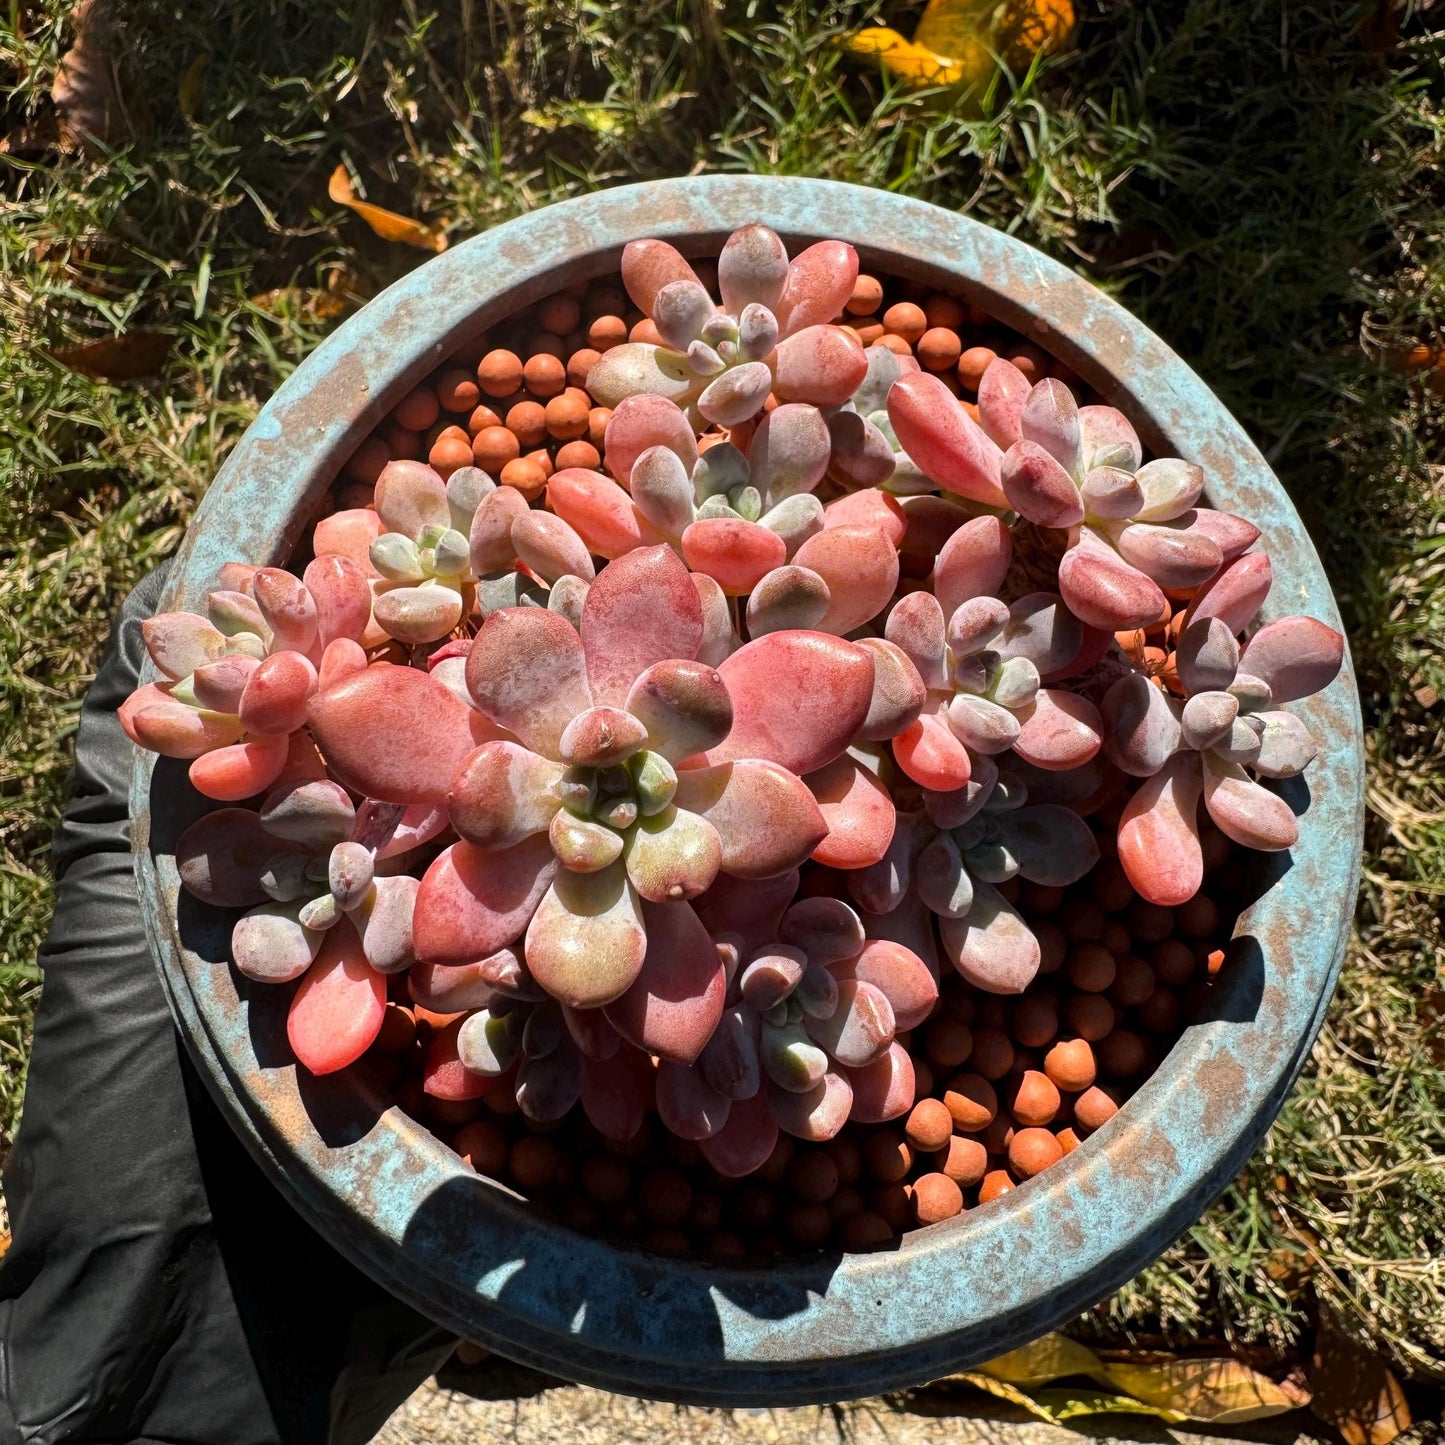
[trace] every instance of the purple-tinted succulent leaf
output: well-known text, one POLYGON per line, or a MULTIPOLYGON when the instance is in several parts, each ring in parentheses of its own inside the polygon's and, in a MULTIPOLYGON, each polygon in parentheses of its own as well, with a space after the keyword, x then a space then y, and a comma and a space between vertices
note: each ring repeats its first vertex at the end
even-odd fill
POLYGON ((1180 680, 1188 693, 1225 690, 1233 682, 1241 662, 1239 647, 1227 624, 1216 617, 1195 618, 1181 631, 1176 648, 1176 663, 1180 680))
POLYGON ((815 571, 800 565, 787 565, 773 570, 763 577, 748 599, 746 613, 749 635, 754 638, 778 631, 816 628, 829 611, 831 596, 827 582, 815 571))
POLYGON ((1019 428, 1021 442, 1043 448, 1070 476, 1083 474, 1080 464, 1081 432, 1077 402, 1066 384, 1054 378, 1046 378, 1033 386, 1020 411, 1019 428))
POLYGON ((1196 750, 1207 749, 1228 738, 1239 712, 1238 700, 1229 693, 1220 691, 1197 692, 1185 702, 1181 717, 1182 736, 1186 746, 1196 750))
POLYGON ((281 569, 261 567, 252 579, 253 595, 272 634, 270 649, 272 653, 287 650, 309 656, 317 644, 317 618, 315 602, 300 579, 281 569))
POLYGON ((463 613, 463 601, 456 589, 434 582, 429 582, 420 586, 396 588, 376 596, 373 609, 376 623, 388 635, 407 646, 418 646, 444 638, 457 627, 463 613))
POLYGON ((885 639, 863 638, 857 644, 872 655, 874 666, 874 688, 867 717, 857 733, 857 740, 864 742, 879 742, 893 738, 911 726, 919 716, 927 698, 927 689, 917 668, 902 648, 885 639))
POLYGON ((581 1097, 583 1081, 583 1058, 569 1038, 564 1036, 556 1049, 541 1058, 523 1058, 518 1067, 515 1090, 516 1102, 523 1115, 535 1123, 550 1123, 563 1119, 581 1097))
POLYGON ((674 453, 689 479, 698 457, 694 430, 682 410, 672 401, 656 395, 629 396, 617 406, 607 424, 604 442, 605 465, 612 475, 630 487, 635 464, 644 453, 655 447, 662 447, 674 453))
POLYGON ((1268 685, 1272 702, 1278 704, 1305 698, 1324 689, 1337 677, 1343 664, 1344 640, 1341 634, 1315 618, 1297 615, 1277 619, 1264 625, 1249 639, 1239 665, 1240 672, 1259 678, 1268 685))
POLYGON ((1120 521, 1136 516, 1145 503, 1144 491, 1135 476, 1125 471, 1110 467, 1096 467, 1085 475, 1079 491, 1085 514, 1090 518, 1120 521))
POLYGON ((954 736, 972 752, 985 755, 995 755, 1006 751, 1018 741, 1021 733, 1021 722, 1012 711, 985 698, 959 692, 949 704, 947 712, 948 725, 954 736))
POLYGON ((440 474, 424 462, 400 459, 388 462, 379 475, 375 485, 374 505, 385 531, 413 538, 426 526, 448 527, 452 521, 445 483, 440 474))
POLYGON ((1120 770, 1134 777, 1149 777, 1157 773, 1177 750, 1181 741, 1181 728, 1175 704, 1143 673, 1129 673, 1116 680, 1105 694, 1101 706, 1103 745, 1106 756, 1120 770))
POLYGON ((1000 817, 997 823, 999 835, 1016 863, 1018 874, 1033 883, 1048 887, 1067 887, 1079 881, 1098 862, 1099 850, 1094 833, 1079 815, 1067 807, 1045 804, 1027 805, 1000 817))
POLYGON ((609 1059, 600 1062, 583 1058, 581 1099, 584 1111, 589 1121, 605 1139, 622 1143, 635 1138, 649 1112, 655 1105, 655 1071, 649 1057, 640 1050, 624 1047, 609 1059))
POLYGON ((812 493, 829 466, 830 440, 828 425, 816 406, 786 403, 765 414, 755 431, 748 452, 752 483, 771 505, 794 494, 812 493))
POLYGON ((1196 511, 1196 527, 1211 537, 1219 547, 1226 562, 1232 561, 1245 552, 1259 538, 1260 532, 1258 527, 1244 519, 1230 513, 1199 507, 1196 511))
POLYGON ((923 803, 928 816, 938 828, 949 829, 960 827, 986 806, 997 784, 999 776, 998 768, 991 757, 980 755, 973 759, 973 773, 968 783, 961 788, 948 792, 923 791, 923 803))
POLYGON ((734 1100, 750 1099, 758 1090, 761 1078, 756 1019, 740 1006, 724 1008, 717 1026, 698 1059, 697 1067, 708 1084, 724 1097, 734 1100))
POLYGON ((521 937, 556 872, 557 864, 546 836, 537 835, 505 850, 487 851, 463 840, 442 851, 423 876, 413 923, 414 944, 418 958, 425 962, 459 964, 492 956, 521 937))
POLYGON ((1131 884, 1147 901, 1172 908, 1194 896, 1202 882, 1203 862, 1198 830, 1197 813, 1202 784, 1198 754, 1186 752, 1175 755, 1158 773, 1144 781, 1127 802, 1118 827, 1118 857, 1131 884))
POLYGON ((1067 550, 1060 563, 1058 576, 1060 592, 1068 608, 1086 625, 1112 632, 1149 625, 1162 613, 1166 599, 1157 584, 1127 562, 1088 526, 1081 527, 1078 542, 1067 550))
POLYGON ((1248 553, 1227 564, 1199 589, 1189 607, 1186 620, 1189 625, 1210 617, 1221 619, 1233 636, 1243 632, 1254 618, 1267 597, 1272 581, 1272 565, 1266 553, 1248 553))
POLYGON ((919 1026, 931 1015, 938 1001, 939 993, 936 978, 922 958, 910 948, 900 943, 887 940, 873 940, 868 942, 857 956, 837 964, 832 971, 839 984, 851 979, 872 985, 886 997, 893 1012, 896 1031, 910 1030, 919 1026))
POLYGON ((160 613, 142 621, 142 635, 146 649, 152 661, 165 677, 173 680, 190 676, 196 669, 220 659, 226 651, 226 638, 207 618, 188 612, 160 613))
POLYGON ((934 572, 933 589, 945 617, 950 617, 960 604, 972 598, 995 596, 1007 575, 1013 556, 1011 534, 1000 518, 978 517, 965 522, 954 530, 938 553, 934 572))
POLYGON ((852 1088, 843 1072, 829 1071, 817 1085, 806 1093, 793 1093, 777 1088, 766 1089, 768 1106, 779 1127, 785 1132, 810 1142, 824 1142, 837 1134, 848 1120, 852 1104, 852 1088))
POLYGON ((1242 767, 1205 752, 1203 756, 1203 786, 1205 805, 1211 818, 1225 835, 1242 846, 1260 851, 1281 851, 1292 847, 1298 840, 1298 823, 1293 812, 1283 798, 1249 778, 1242 767))
POLYGON ((716 307, 702 286, 695 280, 680 279, 666 283, 655 293, 650 316, 664 344, 676 351, 686 351, 690 343, 699 337, 705 324, 716 312, 716 307))
POLYGON ((903 374, 889 390, 888 417, 901 446, 921 471, 941 488, 990 507, 1006 508, 1009 504, 1000 484, 1001 450, 935 375, 920 372, 903 374))
POLYGON ((739 426, 753 417, 762 407, 773 384, 773 376, 766 364, 759 361, 746 363, 726 371, 709 383, 698 398, 697 409, 710 423, 729 428, 739 426))
POLYGON ((584 1059, 601 1062, 616 1056, 623 1043, 621 1037, 609 1022, 604 1009, 575 1009, 562 1004, 561 1012, 564 1023, 574 1043, 584 1059))
POLYGON ((277 838, 303 845, 319 853, 350 837, 356 820, 356 811, 348 794, 340 785, 330 780, 315 780, 293 786, 278 788, 266 797, 259 811, 260 820, 266 831, 277 838))
POLYGON ((450 821, 462 837, 487 850, 511 848, 529 836, 547 830, 562 803, 559 786, 565 771, 564 767, 512 742, 495 741, 484 744, 466 757, 454 776, 446 801, 450 821))
POLYGON ((998 637, 1009 620, 1009 608, 996 597, 978 596, 959 604, 948 619, 946 640, 956 660, 969 657, 989 647, 998 637))
POLYGON ((705 1141, 719 1133, 727 1123, 733 1102, 711 1086, 700 1070, 687 1064, 663 1058, 658 1067, 656 1081, 656 1104, 663 1126, 673 1135, 684 1140, 705 1141))
MULTIPOLYGON (((895 454, 888 439, 873 422, 856 412, 838 411, 828 418, 826 423, 830 442, 827 464, 827 476, 851 490, 884 486, 894 474, 896 466, 895 454)), ((885 348, 870 348, 868 354, 875 350, 882 350, 891 355, 885 348)))
POLYGON ((896 1026, 893 1009, 885 993, 874 984, 855 978, 840 979, 837 1007, 829 1018, 805 1018, 805 1026, 808 1035, 834 1060, 846 1067, 863 1067, 879 1057, 892 1041, 896 1026))
POLYGON ((232 655, 199 665, 190 677, 191 692, 200 708, 207 711, 231 714, 238 714, 241 698, 252 675, 260 665, 259 660, 246 656, 232 655))
POLYGON ((262 983, 285 983, 293 981, 307 972, 319 951, 324 934, 304 927, 298 919, 300 901, 267 902, 253 908, 234 924, 231 941, 232 957, 237 969, 246 977, 262 983))
POLYGON ((1309 729, 1295 714, 1280 709, 1256 714, 1256 720, 1264 725, 1259 740, 1259 750, 1253 762, 1254 768, 1266 778, 1284 778, 1299 775, 1317 754, 1319 747, 1309 729))
POLYGON ((996 358, 983 373, 977 392, 977 402, 980 425, 988 437, 1001 448, 1007 449, 1021 438, 1021 414, 1033 388, 1021 371, 1006 359, 996 358))
POLYGON ((718 256, 718 283, 724 308, 731 315, 740 316, 745 307, 755 303, 774 310, 782 296, 788 273, 788 259, 786 249, 776 233, 764 225, 753 223, 739 228, 730 235, 718 256))
POLYGON ((473 516, 469 532, 469 547, 472 570, 479 577, 511 569, 518 552, 512 541, 512 529, 515 523, 531 511, 519 491, 515 487, 499 486, 481 500, 473 516))
POLYGON ((560 517, 546 511, 529 509, 525 515, 517 519, 512 527, 511 538, 517 557, 535 574, 549 585, 570 574, 591 583, 596 573, 588 548, 574 529, 560 517))
POLYGON ((1109 466, 1131 473, 1138 473, 1142 459, 1142 447, 1136 432, 1123 414, 1113 407, 1093 405, 1079 409, 1081 468, 1084 473, 1101 466, 1109 466))
POLYGON ((645 394, 663 397, 679 404, 687 404, 697 393, 701 383, 678 352, 648 342, 629 342, 611 348, 602 355, 587 374, 588 389, 597 404, 615 409, 628 397, 645 394))
POLYGON ((733 628, 730 605, 720 585, 711 577, 693 571, 691 576, 699 601, 703 623, 703 638, 696 655, 697 662, 715 668, 740 644, 733 628))
POLYGON ((974 895, 973 882, 956 843, 949 833, 940 832, 920 851, 913 869, 913 886, 925 906, 938 917, 963 918, 972 907, 974 895))
POLYGON ((1226 733, 1209 750, 1219 760, 1243 766, 1253 766, 1257 761, 1260 751, 1264 726, 1257 717, 1245 715, 1235 719, 1226 733))
POLYGON ((726 684, 717 669, 702 662, 671 660, 655 663, 636 678, 627 696, 626 709, 646 730, 649 747, 673 763, 692 757, 725 740, 733 725, 733 703, 726 684))
POLYGON ((756 1013, 763 1014, 792 995, 799 985, 808 966, 808 957, 801 949, 784 944, 768 945, 748 961, 739 975, 739 987, 743 1002, 756 1013))
POLYGON ((1079 491, 1072 477, 1060 462, 1043 447, 1033 441, 1023 440, 1014 443, 1004 455, 1001 466, 1001 485, 1010 505, 1022 516, 1040 526, 1062 528, 1074 526, 1084 519, 1084 508, 1079 491))
POLYGON ((1213 539, 1194 524, 1197 514, 1188 511, 1174 521, 1162 523, 1133 523, 1120 529, 1117 536, 1118 550, 1127 562, 1168 590, 1184 590, 1196 587, 1213 575, 1223 563, 1223 554, 1213 539))
POLYGON ((852 246, 840 241, 828 240, 816 243, 798 254, 789 265, 782 292, 774 307, 783 336, 790 336, 806 328, 828 322, 841 313, 854 288, 858 272, 858 257, 852 246))
POLYGON ((907 1114, 915 1102, 916 1080, 912 1059, 904 1046, 894 1041, 880 1058, 862 1068, 846 1071, 852 1093, 852 1099, 849 1117, 852 1122, 867 1124, 883 1123, 907 1114))
POLYGON ((965 981, 989 993, 1020 994, 1036 976, 1041 956, 1037 940, 1022 918, 990 884, 980 882, 975 885, 973 906, 964 918, 940 920, 942 950, 965 981))
POLYGON ((841 899, 825 896, 800 899, 787 908, 778 927, 778 936, 781 941, 802 951, 810 963, 827 966, 855 956, 864 948, 864 930, 857 913, 841 899))
POLYGON ((945 613, 932 592, 920 590, 906 594, 891 609, 885 627, 885 638, 904 652, 914 665, 926 688, 939 689, 947 686, 946 657, 947 638, 945 613))
POLYGON ((887 851, 879 862, 867 868, 849 872, 846 876, 849 891, 860 908, 871 914, 887 914, 898 907, 911 887, 915 860, 933 830, 921 813, 899 812, 897 816, 893 835, 887 851))
POLYGON ((754 1172, 766 1162, 776 1147, 779 1131, 769 1107, 766 1093, 760 1088, 745 1099, 733 1102, 726 1124, 710 1137, 699 1141, 699 1148, 710 1166, 725 1178, 742 1178, 754 1172))
POLYGON ((741 878, 764 879, 785 873, 805 861, 827 833, 827 825, 813 796, 801 779, 776 763, 758 759, 743 760, 679 773, 677 805, 706 818, 716 829, 722 845, 721 870, 741 878))
POLYGON ((485 1007, 469 1015, 462 1023, 456 1037, 457 1057, 467 1069, 486 1078, 496 1078, 508 1072, 520 1059, 525 1015, 512 1010, 495 1014, 485 1007))

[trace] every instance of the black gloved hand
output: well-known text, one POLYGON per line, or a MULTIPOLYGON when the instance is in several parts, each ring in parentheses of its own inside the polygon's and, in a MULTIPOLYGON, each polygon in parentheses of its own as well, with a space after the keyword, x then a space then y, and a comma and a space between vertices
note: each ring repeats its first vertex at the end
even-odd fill
POLYGON ((58 1442, 166 1441, 170 1445, 255 1445, 363 1442, 450 1353, 456 1340, 360 1274, 304 1222, 258 1170, 203 1089, 173 1025, 143 927, 128 839, 127 797, 134 753, 114 714, 134 686, 144 653, 139 623, 154 611, 164 576, 155 572, 128 598, 80 718, 72 798, 54 840, 56 916, 41 955, 44 979, 21 1129, 4 1177, 14 1242, 0 1265, 0 1438, 42 1445, 58 1442))

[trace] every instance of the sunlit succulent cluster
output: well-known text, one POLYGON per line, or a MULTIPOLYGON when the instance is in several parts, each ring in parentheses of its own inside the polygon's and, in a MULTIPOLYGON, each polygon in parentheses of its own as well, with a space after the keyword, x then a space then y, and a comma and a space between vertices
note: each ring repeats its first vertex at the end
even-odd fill
POLYGON ((579 1102, 602 1135, 624 1141, 652 1111, 724 1174, 745 1175, 765 1161, 780 1130, 811 1140, 909 1111, 914 1068, 895 1036, 923 1024, 937 1004, 940 967, 994 993, 1020 993, 1039 970, 1040 943, 1000 889, 1015 877, 1058 888, 1080 880, 1101 856, 1089 815, 1113 807, 1120 863, 1146 901, 1182 904, 1202 882, 1198 804, 1236 844, 1282 850, 1297 840, 1294 811, 1262 782, 1302 772, 1317 746, 1286 704, 1326 687, 1342 665, 1341 637, 1315 619, 1288 616, 1253 629, 1271 579, 1252 524, 1201 506, 1202 468, 1171 457, 1149 460, 1124 415, 996 359, 966 406, 933 373, 838 324, 859 272, 852 247, 825 241, 790 259, 776 234, 758 224, 735 233, 718 259, 719 305, 676 249, 654 240, 626 248, 622 280, 660 339, 616 344, 591 368, 587 390, 611 414, 598 467, 560 466, 536 503, 479 469, 395 459, 382 468, 372 502, 322 517, 304 573, 231 565, 199 614, 167 613, 145 624, 145 643, 158 672, 120 710, 137 744, 189 763, 194 787, 219 803, 177 845, 181 882, 201 900, 235 910, 234 963, 251 980, 298 983, 288 1033, 300 1063, 320 1074, 353 1064, 380 1029, 390 975, 405 971, 416 1005, 455 1017, 434 1061, 483 1089, 508 1088, 529 1119, 556 1120, 579 1102))

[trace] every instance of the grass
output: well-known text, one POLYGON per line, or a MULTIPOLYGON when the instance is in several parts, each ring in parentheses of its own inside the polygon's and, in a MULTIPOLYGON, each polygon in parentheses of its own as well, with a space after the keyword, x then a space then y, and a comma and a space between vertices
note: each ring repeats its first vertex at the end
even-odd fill
POLYGON ((383 242, 326 200, 326 176, 345 161, 370 200, 446 224, 457 238, 556 198, 634 179, 706 169, 818 174, 893 189, 968 213, 1039 244, 1118 296, 1188 358, 1249 428, 1287 484, 1320 547, 1351 629, 1372 756, 1366 881, 1346 976, 1308 1070, 1264 1148, 1192 1233, 1081 1325, 1103 1334, 1290 1347, 1325 1308, 1416 1376, 1445 1376, 1445 946, 1445 792, 1438 696, 1445 694, 1442 403, 1382 362, 1406 341, 1443 341, 1441 65, 1445 39, 1431 12, 1330 0, 1197 0, 1171 7, 1088 0, 1076 50, 1024 77, 1003 77, 972 110, 902 94, 840 60, 831 38, 880 19, 910 31, 918 6, 719 0, 465 1, 438 14, 405 0, 328 9, 261 0, 126 4, 112 50, 136 139, 104 154, 55 153, 47 93, 69 36, 64 5, 10 0, 0 16, 5 142, 0 183, 0 393, 7 398, 0 499, 0 1156, 18 1113, 36 948, 49 918, 46 842, 61 801, 74 714, 111 612, 126 588, 176 541, 190 508, 258 406, 342 311, 422 259, 383 242), (173 338, 160 375, 130 384, 99 383, 50 359, 47 350, 139 329, 173 338))

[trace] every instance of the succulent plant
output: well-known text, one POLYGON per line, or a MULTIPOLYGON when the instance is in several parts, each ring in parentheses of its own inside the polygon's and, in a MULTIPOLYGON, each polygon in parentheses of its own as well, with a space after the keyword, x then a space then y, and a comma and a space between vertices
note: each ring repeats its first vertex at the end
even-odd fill
POLYGON ((766 226, 753 223, 731 234, 717 261, 721 307, 714 303, 689 264, 671 244, 653 239, 629 243, 622 256, 622 281, 635 304, 650 318, 662 342, 631 342, 609 349, 588 375, 588 389, 603 406, 616 407, 629 396, 655 394, 696 410, 698 416, 723 427, 736 427, 758 414, 771 392, 781 402, 806 402, 818 406, 842 404, 853 392, 865 371, 862 346, 851 332, 832 324, 851 294, 859 266, 853 247, 833 240, 812 245, 790 262, 780 238, 766 226))
POLYGON ((293 737, 305 727, 307 702, 319 684, 364 668, 368 659, 359 642, 371 621, 372 593, 361 570, 345 557, 329 556, 313 559, 301 579, 277 568, 228 567, 221 580, 235 584, 206 596, 207 615, 179 612, 157 614, 141 625, 145 646, 163 681, 141 685, 121 706, 117 715, 128 736, 139 745, 168 757, 191 760, 190 779, 199 792, 216 801, 239 802, 275 785, 292 753, 293 737))
POLYGON ((1275 779, 1297 776, 1315 756, 1318 747, 1301 719, 1281 705, 1314 694, 1334 680, 1343 662, 1343 639, 1337 631, 1308 616, 1289 616, 1264 624, 1241 647, 1238 639, 1263 600, 1254 558, 1240 558, 1194 600, 1178 638, 1176 670, 1185 696, 1181 703, 1142 671, 1128 674, 1114 682, 1103 699, 1106 753, 1121 771, 1144 780, 1125 805, 1118 832, 1119 857, 1134 887, 1150 901, 1172 906, 1196 893, 1204 876, 1197 817, 1201 795, 1211 820, 1235 843, 1255 850, 1276 851, 1291 847, 1299 837, 1297 819, 1286 801, 1250 776, 1275 779))

